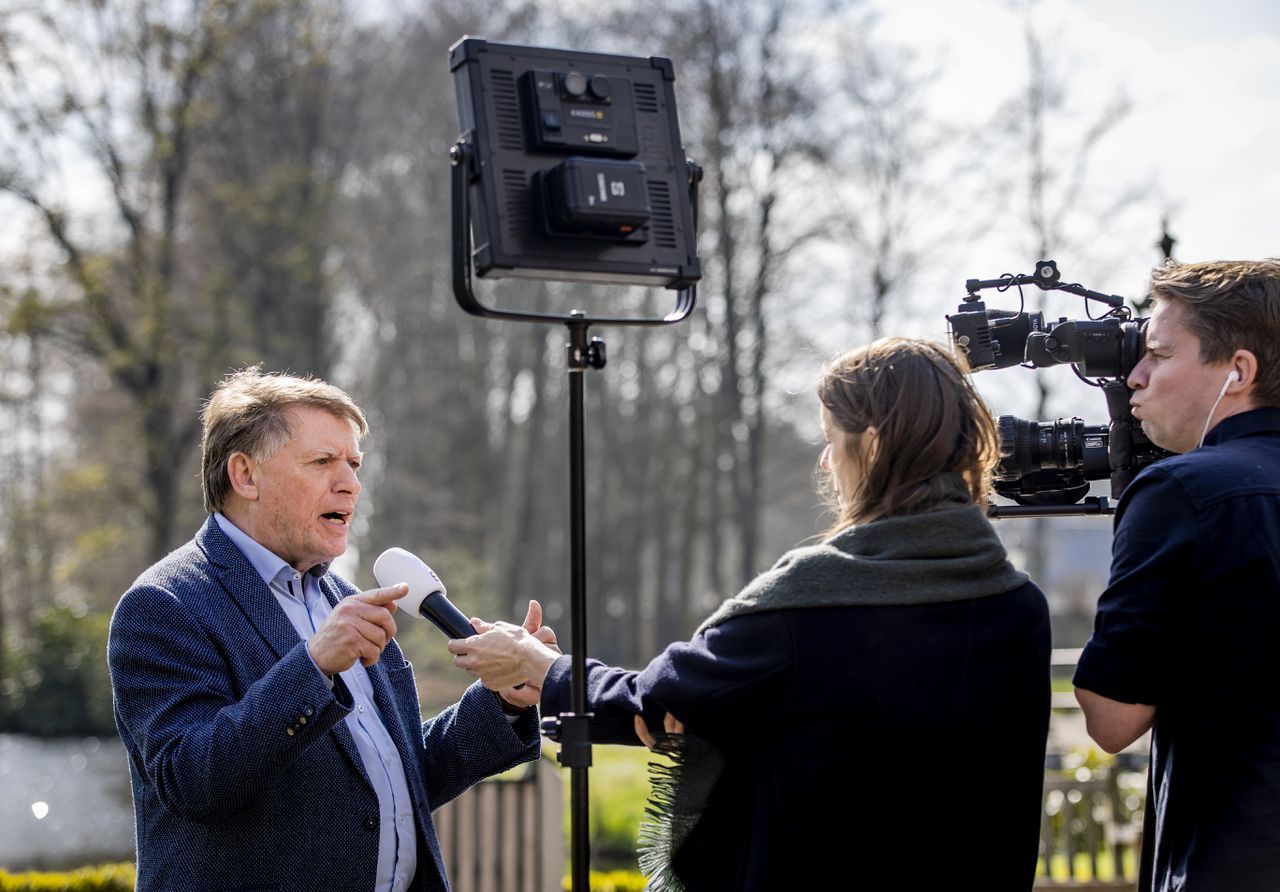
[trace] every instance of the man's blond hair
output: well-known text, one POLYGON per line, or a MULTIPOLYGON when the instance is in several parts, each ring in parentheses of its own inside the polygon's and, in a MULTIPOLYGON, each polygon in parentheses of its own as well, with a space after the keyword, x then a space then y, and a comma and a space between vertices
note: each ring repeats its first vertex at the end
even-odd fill
POLYGON ((319 379, 298 377, 281 373, 262 374, 260 365, 229 373, 217 386, 203 409, 202 467, 201 471, 205 509, 211 513, 224 510, 232 491, 227 469, 230 458, 237 453, 247 454, 256 462, 266 461, 290 439, 290 411, 298 407, 316 408, 350 421, 360 438, 368 432, 368 426, 363 412, 344 391, 319 379))

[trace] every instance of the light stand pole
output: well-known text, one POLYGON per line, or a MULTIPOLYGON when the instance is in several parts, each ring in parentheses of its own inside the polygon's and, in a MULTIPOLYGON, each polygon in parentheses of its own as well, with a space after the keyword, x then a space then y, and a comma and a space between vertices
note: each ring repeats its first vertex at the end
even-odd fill
POLYGON ((567 345, 569 385, 570 438, 571 588, 571 712, 544 719, 542 726, 545 734, 562 744, 558 762, 570 769, 572 890, 589 889, 589 768, 591 764, 590 721, 586 693, 587 616, 586 599, 584 378, 587 368, 602 369, 606 362, 605 342, 598 338, 588 339, 588 324, 580 311, 571 311, 572 320, 568 324, 570 339, 567 345))

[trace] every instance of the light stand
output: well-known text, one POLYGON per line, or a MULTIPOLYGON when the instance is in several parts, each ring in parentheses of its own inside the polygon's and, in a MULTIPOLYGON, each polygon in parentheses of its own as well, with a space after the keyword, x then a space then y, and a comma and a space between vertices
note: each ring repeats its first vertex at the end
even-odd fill
POLYGON ((490 319, 567 326, 570 411, 571 598, 571 711, 543 719, 543 733, 561 744, 560 763, 571 770, 571 849, 573 890, 587 892, 589 871, 588 770, 592 762, 590 716, 586 690, 587 637, 584 436, 584 374, 606 364, 605 341, 590 336, 590 325, 657 326, 678 323, 693 311, 701 268, 696 246, 696 190, 702 171, 686 158, 680 137, 671 60, 659 57, 638 57, 493 43, 466 37, 450 48, 450 65, 457 93, 461 136, 451 151, 453 291, 465 312, 490 319), (663 317, 590 316, 578 309, 562 314, 496 308, 481 303, 471 287, 472 264, 479 276, 626 284, 677 290, 675 309, 663 317))
MULTIPOLYGON (((576 308, 566 315, 500 309, 484 305, 475 296, 471 282, 471 222, 470 186, 478 174, 473 136, 469 131, 451 148, 453 237, 452 242, 453 291, 460 306, 472 315, 508 321, 565 324, 568 328, 569 421, 571 556, 571 711, 542 719, 542 733, 562 745, 557 761, 571 771, 571 836, 572 890, 589 890, 589 823, 588 772, 593 760, 586 689, 587 620, 586 584, 584 412, 584 373, 589 369, 602 369, 607 362, 605 340, 589 336, 590 324, 645 327, 674 324, 688 317, 696 303, 696 285, 690 284, 678 290, 676 306, 670 314, 659 318, 629 318, 609 316, 589 316, 576 308)), ((686 161, 688 191, 696 222, 696 193, 702 169, 693 161, 686 161)))

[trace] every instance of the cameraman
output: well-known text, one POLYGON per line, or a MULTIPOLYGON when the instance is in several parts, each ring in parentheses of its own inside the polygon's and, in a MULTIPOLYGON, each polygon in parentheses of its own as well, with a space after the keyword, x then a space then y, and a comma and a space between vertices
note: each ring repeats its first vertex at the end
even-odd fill
POLYGON ((1280 889, 1280 260, 1172 264, 1154 270, 1151 288, 1156 305, 1146 331, 1146 351, 1128 378, 1134 415, 1154 444, 1179 454, 1145 469, 1124 493, 1117 510, 1110 582, 1099 601, 1093 633, 1073 678, 1090 736, 1107 752, 1118 752, 1153 728, 1140 881, 1140 890, 1280 889))

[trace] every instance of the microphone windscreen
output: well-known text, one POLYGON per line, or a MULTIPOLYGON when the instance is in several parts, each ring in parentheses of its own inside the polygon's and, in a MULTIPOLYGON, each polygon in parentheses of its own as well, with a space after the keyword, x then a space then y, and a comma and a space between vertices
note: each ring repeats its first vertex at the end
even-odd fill
POLYGON ((374 575, 382 587, 403 583, 408 583, 409 592, 396 602, 399 608, 430 621, 451 639, 465 638, 476 633, 468 618, 447 599, 445 586, 436 573, 417 556, 403 548, 393 547, 384 552, 374 563, 374 575))
POLYGON ((374 563, 373 572, 380 586, 385 587, 402 583, 408 584, 408 593, 397 601, 397 606, 415 616, 420 616, 420 608, 424 600, 433 593, 446 594, 446 588, 436 573, 417 556, 403 548, 392 547, 381 554, 374 563))

